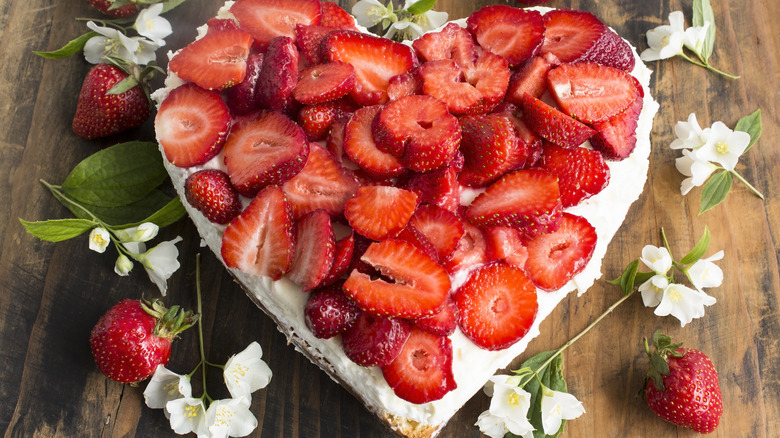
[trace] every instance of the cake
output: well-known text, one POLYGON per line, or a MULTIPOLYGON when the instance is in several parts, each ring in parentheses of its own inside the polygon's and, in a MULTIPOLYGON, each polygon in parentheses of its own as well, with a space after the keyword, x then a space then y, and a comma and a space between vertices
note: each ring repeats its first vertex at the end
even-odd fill
POLYGON ((243 0, 226 3, 200 31, 195 43, 171 55, 165 86, 153 94, 159 105, 155 126, 166 167, 188 213, 202 237, 255 304, 271 317, 295 348, 356 397, 394 431, 408 437, 434 437, 496 371, 507 366, 539 332, 540 323, 570 291, 585 292, 600 276, 601 260, 632 203, 641 195, 647 175, 652 121, 658 107, 648 91, 650 73, 631 47, 591 14, 576 11, 490 6, 404 45, 368 35, 337 5, 316 0, 243 0), (576 47, 568 21, 573 17, 588 24, 587 47, 576 47), (604 73, 607 96, 582 95, 582 83, 604 73), (413 362, 415 352, 431 356, 421 364, 435 382, 423 381, 413 362), (502 326, 490 325, 479 311, 485 301, 493 300, 492 315, 502 326), (521 21, 522 38, 508 39, 506 20, 521 21), (213 72, 199 57, 208 52, 221 54, 213 72), (335 182, 332 187, 313 186, 310 179, 323 174, 335 182), (499 45, 490 34, 495 29, 512 46, 499 45), (383 335, 383 339, 361 339, 366 330, 383 335), (259 7, 285 19, 274 22, 259 7), (543 46, 554 32, 559 43, 543 46), (548 263, 552 252, 563 261, 548 263), (442 39, 453 45, 441 50, 442 39), (328 76, 326 88, 317 81, 328 76))

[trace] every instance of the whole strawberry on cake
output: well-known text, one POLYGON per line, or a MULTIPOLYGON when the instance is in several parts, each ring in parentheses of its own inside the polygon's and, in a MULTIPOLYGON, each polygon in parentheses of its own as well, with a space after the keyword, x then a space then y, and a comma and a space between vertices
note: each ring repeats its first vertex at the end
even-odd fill
POLYGON ((241 0, 227 3, 199 31, 198 39, 171 56, 166 87, 154 93, 159 105, 154 126, 171 178, 200 234, 254 301, 300 351, 353 394, 395 431, 407 436, 433 436, 497 370, 507 366, 539 332, 539 324, 570 291, 582 293, 600 276, 601 260, 633 201, 640 196, 647 175, 650 131, 657 106, 647 91, 650 73, 630 45, 589 12, 489 6, 408 43, 401 43, 371 35, 334 3, 317 0, 241 0))

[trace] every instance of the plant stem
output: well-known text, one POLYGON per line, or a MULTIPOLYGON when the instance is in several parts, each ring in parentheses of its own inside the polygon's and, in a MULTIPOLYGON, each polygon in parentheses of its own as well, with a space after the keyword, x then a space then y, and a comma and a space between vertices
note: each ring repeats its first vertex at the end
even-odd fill
MULTIPOLYGON (((199 346, 201 362, 207 364, 204 347, 204 341, 202 323, 203 320, 202 315, 202 297, 200 279, 200 255, 199 252, 196 256, 196 285, 197 307, 197 313, 202 316, 198 320, 198 324, 199 346)), ((209 404, 214 400, 208 395, 207 388, 207 375, 205 366, 201 371, 202 372, 203 390, 203 396, 209 404)))
POLYGON ((706 61, 702 62, 697 61, 691 58, 683 53, 678 54, 689 62, 724 76, 731 79, 739 79, 741 76, 735 76, 728 73, 722 71, 714 67, 707 62, 706 61))
POLYGON ((734 169, 730 172, 735 176, 744 184, 757 196, 761 199, 765 199, 762 193, 761 193, 753 186, 747 181, 737 172, 734 169))

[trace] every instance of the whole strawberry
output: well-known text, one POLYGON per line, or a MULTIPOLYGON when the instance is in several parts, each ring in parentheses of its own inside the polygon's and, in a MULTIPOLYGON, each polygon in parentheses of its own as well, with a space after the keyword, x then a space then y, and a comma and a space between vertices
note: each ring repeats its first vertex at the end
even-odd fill
MULTIPOLYGON (((143 79, 140 75, 131 77, 126 70, 111 64, 102 63, 94 66, 88 73, 82 85, 72 125, 73 131, 79 136, 89 140, 110 136, 140 126, 151 115, 151 106, 144 88, 143 79), (125 81, 119 90, 112 90, 113 86, 125 81)), ((131 68, 136 66, 127 66, 131 68)))
POLYGON ((240 213, 243 207, 237 190, 231 185, 229 177, 225 172, 217 169, 203 169, 192 174, 185 180, 185 195, 188 202, 200 211, 212 222, 220 224, 227 224, 240 213))
POLYGON ((136 5, 127 0, 89 0, 89 3, 98 10, 104 14, 118 18, 126 18, 134 15, 139 11, 136 5), (112 7, 115 3, 119 3, 118 7, 112 7))
POLYGON ((684 348, 680 348, 682 344, 672 344, 671 338, 657 331, 653 335, 654 351, 651 352, 646 338, 644 341, 645 349, 650 359, 650 367, 644 389, 644 397, 651 410, 661 418, 675 425, 689 428, 700 433, 710 433, 716 429, 723 411, 723 407, 718 375, 711 360, 701 351, 684 348))
POLYGON ((170 356, 172 340, 181 332, 192 326, 197 321, 198 316, 174 306, 169 310, 158 301, 152 302, 128 299, 120 302, 107 311, 99 320, 91 332, 90 346, 98 368, 110 379, 123 383, 135 383, 146 379, 154 373, 158 365, 167 365, 170 356))

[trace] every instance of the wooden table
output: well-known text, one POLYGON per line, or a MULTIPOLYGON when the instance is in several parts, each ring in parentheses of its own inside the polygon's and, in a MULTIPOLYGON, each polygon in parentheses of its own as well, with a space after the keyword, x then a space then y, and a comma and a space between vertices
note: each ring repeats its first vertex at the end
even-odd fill
MULTIPOLYGON (((780 437, 780 343, 780 271, 778 267, 780 219, 779 180, 774 167, 780 159, 778 120, 780 52, 780 3, 774 0, 731 2, 712 0, 718 32, 712 63, 743 78, 727 80, 678 59, 653 63, 652 93, 661 105, 653 128, 650 173, 643 197, 632 207, 603 264, 604 278, 615 278, 646 244, 661 244, 659 229, 663 226, 678 257, 693 245, 707 225, 713 233, 710 254, 723 248, 724 285, 710 291, 719 301, 700 319, 681 329, 675 318, 658 318, 634 296, 564 354, 569 389, 583 402, 588 414, 568 424, 566 437, 694 436, 657 419, 635 395, 642 383, 647 363, 640 341, 658 328, 711 356, 720 374, 725 410, 715 437, 780 437), (731 126, 758 107, 763 111, 764 132, 758 145, 739 162, 738 170, 768 197, 763 202, 737 183, 724 204, 702 215, 698 215, 699 188, 683 198, 678 190, 682 177, 673 166, 679 152, 670 149, 674 124, 694 111, 703 127, 720 120, 731 126)), ((0 428, 12 437, 173 436, 163 412, 146 408, 142 396, 144 385, 133 387, 110 382, 95 367, 88 346, 89 331, 103 312, 120 299, 157 296, 157 292, 139 267, 126 279, 112 273, 115 256, 88 251, 86 236, 53 245, 26 235, 17 218, 36 220, 69 217, 38 180, 60 183, 77 162, 104 146, 131 139, 154 139, 151 123, 136 131, 102 141, 85 141, 73 135, 70 125, 81 83, 90 66, 79 56, 56 61, 36 57, 31 50, 54 50, 87 29, 73 18, 98 16, 84 0, 5 0, 0 21, 2 76, 0 80, 0 206, 0 420, 0 428)), ((259 341, 275 374, 269 387, 254 394, 252 409, 259 421, 257 437, 373 437, 391 434, 350 395, 288 345, 271 320, 254 307, 213 256, 198 247, 200 240, 190 220, 183 220, 163 232, 166 240, 180 234, 181 269, 171 278, 168 302, 195 307, 195 253, 202 252, 205 348, 211 362, 223 362, 252 341, 259 341)), ((683 10, 690 25, 692 1, 553 0, 549 6, 589 9, 640 49, 646 48, 645 31, 667 22, 670 11, 683 10)), ((569 296, 542 325, 542 335, 532 342, 526 355, 562 345, 620 297, 617 288, 600 280, 584 297, 569 296)), ((194 38, 194 27, 213 15, 222 1, 190 0, 168 15, 176 31, 165 48, 178 49, 194 38)), ((478 392, 441 433, 443 437, 477 437, 476 417, 488 407, 489 398, 478 392)), ((170 368, 185 373, 198 362, 197 332, 191 329, 176 342, 170 368)), ((448 11, 454 20, 494 1, 440 0, 436 9, 448 11)), ((212 396, 225 397, 219 374, 212 374, 212 396)), ((349 11, 354 1, 341 1, 349 11)))

